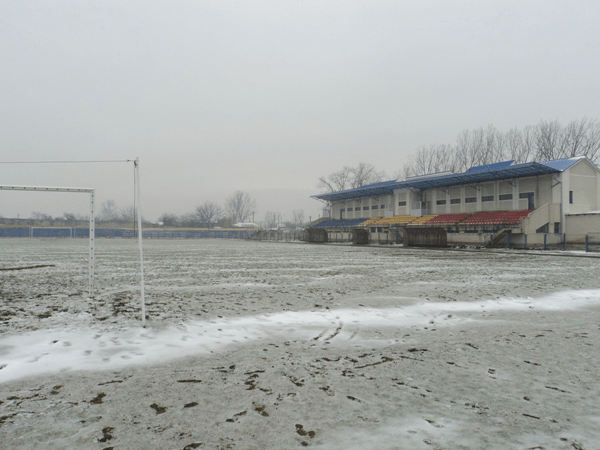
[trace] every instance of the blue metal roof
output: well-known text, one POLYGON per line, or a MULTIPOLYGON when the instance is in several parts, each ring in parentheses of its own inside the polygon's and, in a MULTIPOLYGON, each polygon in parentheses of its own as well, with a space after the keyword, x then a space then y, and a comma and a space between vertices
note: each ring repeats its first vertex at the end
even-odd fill
POLYGON ((314 198, 331 201, 332 200, 340 200, 363 197, 370 197, 391 194, 396 189, 399 181, 391 180, 386 182, 369 185, 354 189, 336 192, 311 196, 314 198))
POLYGON ((407 186, 400 186, 397 188, 413 188, 421 190, 426 189, 448 187, 466 184, 475 184, 492 181, 524 177, 559 172, 559 170, 533 162, 516 165, 512 165, 507 167, 482 169, 472 172, 467 172, 439 177, 426 178, 413 181, 407 186))
POLYGON ((554 168, 560 171, 563 171, 569 168, 578 162, 586 157, 574 157, 572 158, 568 158, 550 161, 539 163, 553 168, 554 168))
POLYGON ((366 185, 363 185, 356 189, 374 188, 384 186, 391 184, 396 183, 396 180, 388 180, 390 181, 379 182, 366 185))
POLYGON ((494 170, 498 169, 505 168, 512 165, 514 163, 514 159, 509 161, 501 162, 497 163, 478 166, 476 166, 472 167, 465 172, 466 173, 470 173, 487 170, 494 170))
POLYGON ((329 201, 350 199, 364 197, 372 197, 391 194, 398 189, 414 189, 418 190, 449 187, 459 185, 476 184, 493 181, 556 173, 566 170, 582 158, 570 158, 541 163, 533 162, 513 165, 511 161, 474 167, 463 173, 425 177, 401 181, 389 181, 365 186, 355 189, 337 192, 321 194, 312 196, 314 198, 329 201))

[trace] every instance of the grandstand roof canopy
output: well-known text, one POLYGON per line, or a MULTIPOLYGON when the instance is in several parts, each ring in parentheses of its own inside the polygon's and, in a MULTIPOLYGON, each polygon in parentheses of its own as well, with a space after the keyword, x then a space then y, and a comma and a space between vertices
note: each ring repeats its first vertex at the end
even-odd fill
POLYGON ((585 157, 576 157, 539 163, 532 162, 514 165, 511 161, 473 167, 463 173, 454 173, 436 176, 415 178, 402 181, 393 180, 362 186, 358 188, 337 192, 315 195, 311 198, 329 201, 341 200, 364 197, 372 197, 391 194, 398 189, 414 189, 419 190, 448 187, 467 184, 478 184, 491 181, 503 180, 561 172, 567 169, 585 157))

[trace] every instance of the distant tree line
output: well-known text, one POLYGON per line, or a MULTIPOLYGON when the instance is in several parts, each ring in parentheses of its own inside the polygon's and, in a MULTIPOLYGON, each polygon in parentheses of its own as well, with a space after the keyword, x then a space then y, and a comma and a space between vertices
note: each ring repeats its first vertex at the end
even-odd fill
MULTIPOLYGON (((211 201, 207 201, 197 206, 193 212, 180 215, 165 213, 160 216, 159 222, 168 227, 200 227, 204 228, 223 227, 229 227, 239 223, 254 223, 259 222, 255 216, 256 208, 256 203, 250 195, 241 191, 237 191, 225 201, 223 206, 211 201)), ((290 219, 286 221, 282 214, 278 212, 267 211, 261 224, 266 228, 278 228, 282 227, 293 228, 304 226, 304 210, 294 210, 290 219)))
POLYGON ((175 227, 195 227, 212 228, 216 226, 224 227, 228 227, 241 222, 247 222, 252 219, 256 209, 256 203, 249 194, 242 191, 237 191, 226 199, 224 205, 222 206, 215 202, 207 201, 197 206, 194 211, 180 215, 169 213, 165 213, 160 216, 159 220, 164 226, 175 227))
MULTIPOLYGON (((124 223, 129 223, 137 221, 137 213, 134 206, 129 206, 118 209, 115 200, 107 200, 101 204, 100 209, 95 216, 97 221, 124 223)), ((65 212, 60 216, 52 217, 51 215, 37 211, 35 211, 30 214, 30 218, 36 220, 43 220, 54 221, 58 220, 67 221, 80 221, 89 220, 89 215, 71 213, 69 212, 65 212)))
MULTIPOLYGON (((461 173, 472 167, 511 160, 518 164, 534 161, 540 162, 577 156, 585 156, 595 163, 600 163, 600 122, 595 119, 582 118, 573 120, 565 125, 561 125, 558 120, 541 122, 533 126, 527 126, 521 129, 514 127, 505 132, 500 131, 492 125, 472 130, 464 130, 458 135, 455 144, 433 144, 417 148, 404 165, 395 175, 395 179, 403 180, 409 177, 433 173, 448 172, 461 173)), ((360 163, 355 167, 345 166, 340 170, 329 175, 320 177, 317 187, 323 192, 335 192, 354 188, 386 180, 386 172, 378 171, 372 164, 360 163)))
MULTIPOLYGON (((249 223, 255 221, 256 202, 249 194, 242 191, 237 191, 226 199, 223 207, 214 201, 206 201, 198 206, 191 212, 179 215, 171 213, 164 213, 159 217, 158 222, 167 227, 199 227, 203 228, 230 227, 238 223, 249 223)), ((102 203, 95 217, 98 222, 108 222, 130 224, 137 222, 137 212, 134 206, 119 208, 114 200, 107 200, 102 203)), ((281 213, 268 211, 262 224, 268 228, 278 228, 282 227, 293 228, 304 226, 304 210, 294 210, 287 221, 281 213)), ((53 217, 48 214, 37 212, 33 212, 29 218, 37 220, 89 220, 89 216, 66 213, 58 217, 53 217)))
POLYGON ((586 156, 596 164, 600 159, 600 121, 584 118, 574 120, 563 126, 557 121, 542 121, 534 126, 527 126, 521 129, 514 127, 505 132, 501 132, 492 125, 473 130, 465 130, 459 134, 455 144, 435 144, 419 147, 397 174, 398 180, 413 176, 447 171, 463 172, 471 167, 510 160, 514 160, 516 164, 534 161, 540 162, 577 156, 586 156))
POLYGON ((303 227, 305 223, 304 210, 293 210, 292 212, 291 219, 286 220, 282 214, 278 212, 266 211, 264 218, 264 228, 269 229, 282 228, 286 228, 293 229, 303 227))
POLYGON ((320 177, 319 182, 317 187, 326 192, 335 192, 357 188, 364 185, 384 181, 386 177, 385 171, 377 171, 373 165, 362 162, 355 167, 345 166, 340 170, 329 175, 320 177))

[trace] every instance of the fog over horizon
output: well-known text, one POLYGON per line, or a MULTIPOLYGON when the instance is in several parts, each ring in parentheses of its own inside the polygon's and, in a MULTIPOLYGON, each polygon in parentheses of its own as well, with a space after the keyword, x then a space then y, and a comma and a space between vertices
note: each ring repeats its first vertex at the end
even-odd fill
MULTIPOLYGON (((0 185, 95 187, 98 205, 112 198, 119 208, 133 204, 133 163, 55 164, 30 164, 37 161, 83 161, 130 160, 140 157, 143 216, 154 221, 163 213, 188 214, 205 201, 223 202, 236 191, 248 192, 257 203, 255 222, 261 222, 266 211, 277 211, 289 220, 292 210, 304 209, 306 219, 320 215, 322 204, 309 196, 319 193, 318 178, 365 161, 393 178, 420 145, 454 143, 460 131, 493 125, 502 131, 554 120, 564 123, 581 118, 600 119, 600 59, 596 55, 600 44, 600 3, 592 1, 377 1, 143 1, 69 2, 5 1, 0 5, 0 185)), ((58 217, 65 212, 87 215, 89 198, 84 194, 0 192, 0 216, 29 217, 34 210, 58 217)))

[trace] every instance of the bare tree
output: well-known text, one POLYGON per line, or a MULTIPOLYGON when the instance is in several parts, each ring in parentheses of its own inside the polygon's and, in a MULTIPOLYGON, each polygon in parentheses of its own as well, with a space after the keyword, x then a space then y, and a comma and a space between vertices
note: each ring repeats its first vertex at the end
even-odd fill
POLYGON ((199 223, 207 228, 211 228, 221 217, 222 213, 222 209, 216 202, 207 201, 202 204, 196 207, 195 212, 198 218, 199 223))
POLYGON ((418 148, 413 158, 410 159, 409 168, 410 166, 410 175, 405 172, 405 176, 409 176, 437 173, 453 170, 455 163, 455 149, 451 145, 443 144, 433 144, 428 147, 422 146, 418 148))
POLYGON ((592 120, 586 130, 586 136, 581 145, 581 150, 580 154, 587 156, 591 160, 596 163, 600 160, 600 124, 597 120, 592 120))
POLYGON ((471 134, 469 130, 463 130, 457 137, 457 142, 455 150, 455 154, 454 163, 457 171, 462 172, 467 169, 469 164, 468 159, 469 149, 471 145, 471 134))
POLYGON ((242 191, 237 191, 225 201, 225 212, 230 217, 233 224, 246 221, 255 211, 256 207, 256 203, 249 194, 242 191))
POLYGON ((355 167, 349 169, 350 175, 351 188, 357 188, 367 184, 370 184, 379 182, 384 181, 385 177, 385 172, 376 170, 375 166, 362 162, 355 167))
POLYGON ((560 157, 561 151, 562 132, 561 127, 557 120, 549 122, 541 121, 537 128, 538 132, 536 142, 536 155, 535 159, 539 161, 546 161, 556 159, 560 157))
POLYGON ((180 216, 179 221, 180 226, 185 227, 198 227, 201 225, 198 219, 198 218, 197 214, 193 213, 187 213, 180 216))
POLYGON ((355 167, 344 166, 340 171, 332 173, 326 177, 320 177, 317 187, 326 192, 336 192, 344 190, 357 188, 367 184, 382 182, 385 178, 385 172, 381 171, 377 171, 373 165, 362 162, 355 167))
POLYGON ((513 127, 505 134, 506 150, 506 155, 509 159, 519 163, 523 162, 522 159, 521 150, 523 147, 523 138, 522 134, 518 129, 513 127))
POLYGON ((416 151, 412 158, 411 165, 416 174, 426 174, 433 173, 434 171, 433 167, 435 163, 435 153, 432 147, 420 146, 416 151))
POLYGON ((54 218, 48 214, 43 213, 35 211, 31 213, 30 217, 35 220, 51 220, 54 218))
POLYGON ((504 161, 508 158, 506 157, 507 151, 507 141, 506 134, 501 132, 491 125, 488 128, 489 135, 488 136, 488 141, 491 155, 490 163, 495 163, 504 161))
POLYGON ((490 164, 510 159, 518 163, 524 163, 532 161, 541 161, 578 156, 586 156, 595 164, 600 158, 600 122, 584 118, 571 121, 566 127, 562 127, 558 121, 542 121, 536 126, 527 126, 522 129, 512 128, 504 134, 491 125, 473 130, 463 130, 457 137, 456 146, 433 144, 428 147, 420 146, 397 174, 397 179, 405 179, 411 176, 445 171, 462 172, 474 166, 490 164))
POLYGON ((292 213, 292 221, 295 229, 296 228, 302 226, 304 221, 304 210, 293 210, 292 213))
POLYGON ((484 142, 485 138, 485 131, 481 126, 480 128, 472 131, 471 136, 471 140, 468 147, 465 161, 466 163, 465 170, 471 167, 480 165, 485 164, 487 153, 484 142))
POLYGON ((412 158, 409 157, 408 161, 402 166, 402 168, 395 173, 394 176, 396 179, 401 181, 405 180, 410 177, 415 175, 415 172, 413 168, 412 162, 412 158))
POLYGON ((567 124, 563 131, 564 139, 564 157, 571 157, 584 155, 592 160, 596 159, 599 146, 600 130, 600 125, 594 120, 590 120, 584 117, 584 119, 574 120, 567 124))
POLYGON ((170 213, 164 213, 159 217, 158 221, 162 223, 165 226, 171 227, 175 227, 179 225, 179 220, 177 216, 177 215, 170 213))
POLYGON ((347 166, 338 171, 331 174, 326 177, 323 176, 319 178, 319 182, 317 187, 327 192, 336 192, 349 189, 350 187, 350 168, 347 166))
POLYGON ((115 201, 111 199, 104 201, 101 205, 100 211, 98 215, 98 220, 108 220, 117 218, 118 213, 115 201))
POLYGON ((435 149, 436 155, 438 162, 437 166, 434 167, 436 172, 454 171, 455 163, 455 147, 449 144, 436 144, 435 149))
POLYGON ((128 223, 135 223, 136 219, 136 210, 134 206, 130 205, 131 206, 124 207, 119 210, 118 221, 128 223))
POLYGON ((521 156, 522 156, 520 160, 522 163, 529 162, 535 157, 535 151, 537 139, 538 131, 537 127, 531 126, 526 126, 523 130, 522 134, 523 136, 523 147, 521 151, 521 156))
POLYGON ((279 213, 274 212, 270 211, 267 211, 264 216, 265 224, 266 228, 277 228, 278 223, 279 213))

